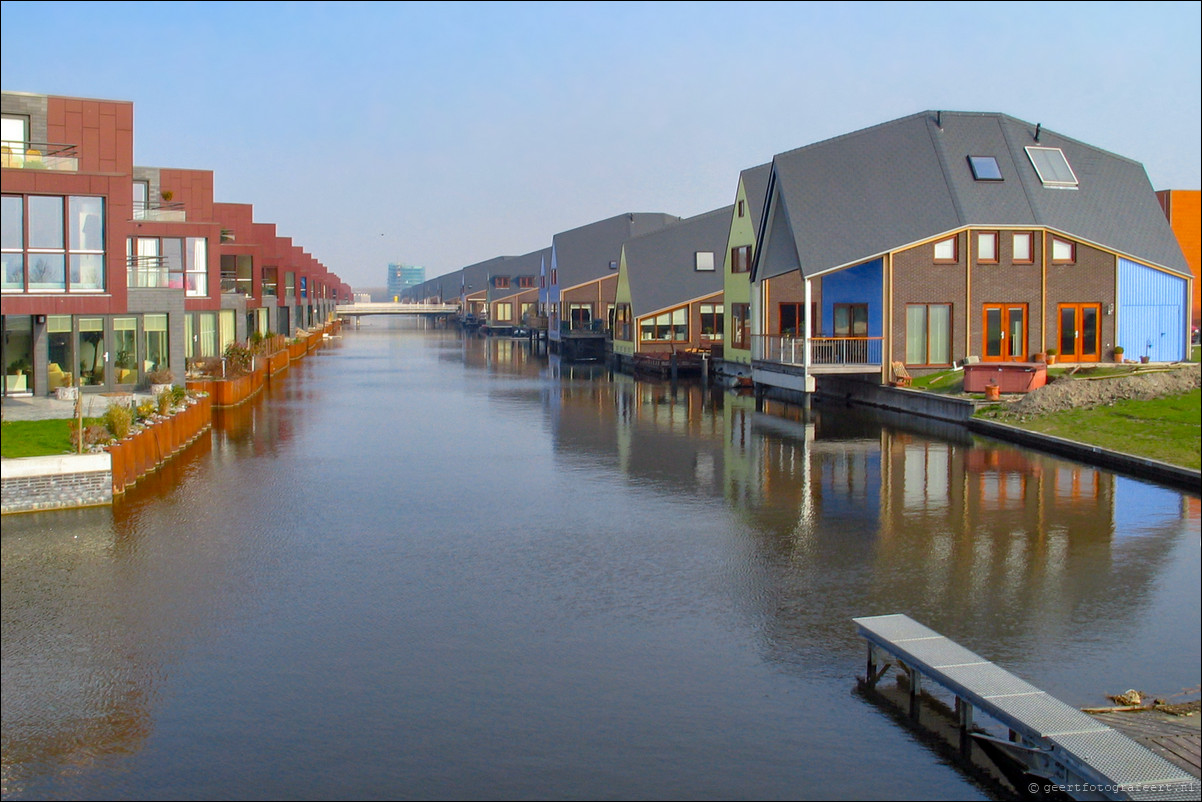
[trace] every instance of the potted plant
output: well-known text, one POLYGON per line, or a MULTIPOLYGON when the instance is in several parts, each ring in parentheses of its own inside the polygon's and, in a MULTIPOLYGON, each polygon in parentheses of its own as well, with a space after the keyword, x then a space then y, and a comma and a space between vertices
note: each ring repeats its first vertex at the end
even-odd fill
POLYGON ((159 193, 161 197, 164 202, 169 202, 173 200, 174 195, 173 191, 169 190, 164 190, 159 193))
POLYGON ((1047 364, 1052 365, 1056 363, 1058 353, 1058 349, 1054 348, 1048 348, 1046 351, 1046 356, 1047 364))
POLYGON ((167 368, 158 368, 147 373, 147 379, 151 386, 151 394, 157 397, 165 390, 170 390, 174 381, 174 376, 172 371, 167 368))
POLYGON ((1124 361, 1124 357, 1125 349, 1121 346, 1115 346, 1113 350, 1113 358, 1116 363, 1121 363, 1124 361))

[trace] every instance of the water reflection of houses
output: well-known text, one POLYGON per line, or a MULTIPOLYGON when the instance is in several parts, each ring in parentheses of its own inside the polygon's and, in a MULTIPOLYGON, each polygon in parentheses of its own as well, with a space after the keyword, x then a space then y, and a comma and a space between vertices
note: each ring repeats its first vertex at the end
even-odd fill
POLYGON ((728 483, 742 490, 733 497, 770 559, 773 584, 780 585, 777 608, 769 611, 774 642, 790 653, 789 643, 821 636, 831 643, 850 644, 844 612, 871 614, 902 611, 1001 643, 1090 627, 1090 620, 1137 615, 1166 559, 1165 539, 1176 536, 1188 508, 1178 494, 1124 479, 1094 468, 960 435, 942 439, 886 423, 872 436, 824 431, 824 423, 837 414, 819 409, 809 420, 768 422, 754 412, 736 411, 734 433, 749 429, 742 458, 725 464, 746 474, 728 483), (1147 488, 1140 519, 1159 521, 1125 541, 1117 524, 1116 498, 1147 488), (816 593, 824 598, 820 615, 810 608, 816 593), (1159 515, 1151 516, 1147 505, 1159 505, 1159 515))

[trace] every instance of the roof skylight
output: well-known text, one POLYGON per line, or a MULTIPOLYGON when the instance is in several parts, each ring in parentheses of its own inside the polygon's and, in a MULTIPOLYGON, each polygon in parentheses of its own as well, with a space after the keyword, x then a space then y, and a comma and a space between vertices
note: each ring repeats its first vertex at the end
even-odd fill
POLYGON ((1061 148, 1028 146, 1025 149, 1032 164, 1045 187, 1060 188, 1076 188, 1079 183, 1061 148))
POLYGON ((1002 181, 1003 177, 1001 173, 1000 168, 995 157, 989 156, 977 156, 969 155, 967 158, 974 177, 977 181, 1002 181))

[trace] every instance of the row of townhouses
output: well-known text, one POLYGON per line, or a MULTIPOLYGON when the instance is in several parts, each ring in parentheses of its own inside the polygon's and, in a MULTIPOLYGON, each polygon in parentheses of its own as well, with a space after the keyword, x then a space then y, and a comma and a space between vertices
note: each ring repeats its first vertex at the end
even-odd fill
POLYGON ((350 300, 351 288, 289 237, 278 235, 275 224, 255 221, 252 205, 214 202, 212 171, 134 166, 134 116, 132 102, 2 92, 2 295, 4 395, 48 395, 63 387, 80 387, 85 392, 130 389, 146 383, 150 374, 168 369, 181 383, 190 360, 221 355, 230 343, 247 341, 257 335, 290 334, 330 319, 338 302, 350 300))
POLYGON ((707 352, 721 373, 767 387, 809 392, 822 373, 856 373, 885 382, 961 364, 967 359, 1022 362, 1050 353, 1070 364, 1143 358, 1153 361, 1185 360, 1198 311, 1198 190, 1153 190, 1142 164, 1003 114, 927 111, 780 154, 739 174, 732 205, 686 219, 663 213, 626 213, 552 236, 550 246, 521 256, 501 256, 425 282, 406 295, 412 302, 459 302, 466 317, 494 331, 545 321, 550 348, 568 360, 610 356, 620 365, 707 352))

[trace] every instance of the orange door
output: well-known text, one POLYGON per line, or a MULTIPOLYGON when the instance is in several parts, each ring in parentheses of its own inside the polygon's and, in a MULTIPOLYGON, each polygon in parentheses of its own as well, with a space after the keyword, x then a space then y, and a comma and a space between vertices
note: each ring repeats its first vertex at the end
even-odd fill
POLYGON ((1059 304, 1058 309, 1058 345, 1062 361, 1095 362, 1099 361, 1100 343, 1101 304, 1059 304))
POLYGON ((1027 304, 985 304, 983 308, 983 338, 982 361, 1024 361, 1027 355, 1027 304))

